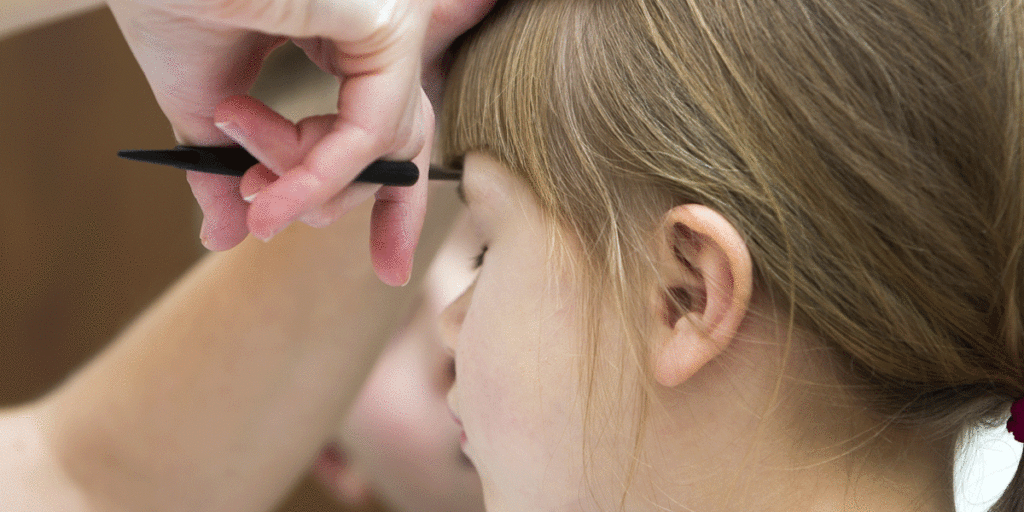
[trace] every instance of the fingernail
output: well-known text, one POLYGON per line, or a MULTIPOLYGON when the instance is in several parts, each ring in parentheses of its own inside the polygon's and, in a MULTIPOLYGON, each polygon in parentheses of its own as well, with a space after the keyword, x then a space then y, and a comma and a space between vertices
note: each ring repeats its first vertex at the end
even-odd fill
POLYGON ((258 239, 264 242, 268 242, 280 232, 284 228, 280 228, 271 231, 264 236, 252 231, 249 232, 258 239))
POLYGON ((247 138, 245 134, 241 129, 240 126, 233 122, 229 121, 223 121, 214 123, 217 128, 237 143, 244 146, 247 142, 247 138))
POLYGON ((204 218, 201 225, 200 234, 200 239, 201 243, 205 248, 209 249, 209 232, 208 223, 206 219, 204 218))
POLYGON ((409 284, 411 280, 413 264, 412 260, 411 259, 409 265, 408 269, 408 273, 407 273, 404 281, 400 286, 404 287, 409 284))

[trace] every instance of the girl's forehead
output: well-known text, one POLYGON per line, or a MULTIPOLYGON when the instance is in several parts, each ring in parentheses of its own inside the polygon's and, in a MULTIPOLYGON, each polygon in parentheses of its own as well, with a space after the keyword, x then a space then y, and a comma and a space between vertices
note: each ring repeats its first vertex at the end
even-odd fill
POLYGON ((462 177, 459 186, 460 195, 467 204, 473 205, 473 208, 492 206, 500 204, 510 204, 515 202, 515 197, 528 192, 524 184, 514 177, 508 169, 495 158, 483 152, 470 152, 465 155, 462 177))

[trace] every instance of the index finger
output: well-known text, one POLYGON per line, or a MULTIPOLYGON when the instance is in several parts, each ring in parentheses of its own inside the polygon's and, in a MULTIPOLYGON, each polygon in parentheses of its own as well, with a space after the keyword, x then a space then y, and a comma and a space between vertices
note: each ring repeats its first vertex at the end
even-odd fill
POLYGON ((250 232, 262 239, 267 240, 303 214, 326 203, 348 185, 360 171, 377 159, 384 158, 407 160, 419 153, 429 135, 421 104, 423 100, 418 81, 419 63, 415 55, 406 60, 400 60, 384 71, 344 78, 339 95, 339 113, 332 130, 317 143, 299 165, 291 169, 256 197, 249 210, 248 223, 250 232))

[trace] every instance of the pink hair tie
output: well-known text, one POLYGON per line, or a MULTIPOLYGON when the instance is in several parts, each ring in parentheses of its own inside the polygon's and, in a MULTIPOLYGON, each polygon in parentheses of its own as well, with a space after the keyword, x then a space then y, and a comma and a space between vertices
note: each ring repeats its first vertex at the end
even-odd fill
POLYGON ((1011 414, 1009 419, 1007 422, 1007 430, 1013 434, 1015 440, 1024 444, 1024 398, 1016 401, 1011 407, 1011 414))

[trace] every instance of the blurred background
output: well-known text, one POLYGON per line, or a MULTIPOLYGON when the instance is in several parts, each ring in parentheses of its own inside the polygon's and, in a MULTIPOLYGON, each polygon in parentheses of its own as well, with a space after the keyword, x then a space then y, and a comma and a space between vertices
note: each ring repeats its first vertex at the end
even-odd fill
MULTIPOLYGON (((0 270, 0 406, 16 405, 41 396, 104 346, 205 251, 198 240, 200 214, 181 171, 117 159, 117 150, 173 147, 173 136, 109 11, 101 9, 0 40, 0 270)), ((333 111, 337 84, 310 65, 294 46, 275 53, 268 65, 277 79, 261 82, 254 93, 292 118, 333 111)), ((356 512, 384 511, 381 507, 346 509, 335 503, 307 477, 281 505, 279 512, 335 511, 356 512)))

